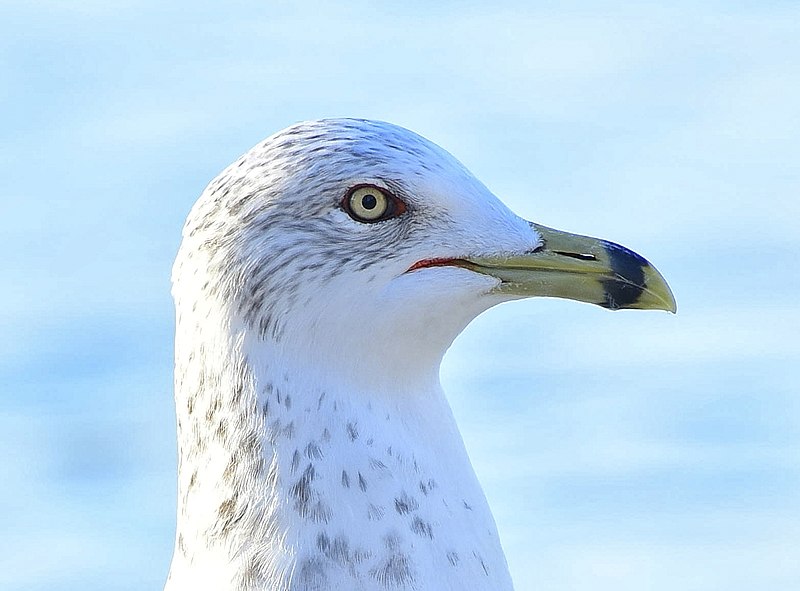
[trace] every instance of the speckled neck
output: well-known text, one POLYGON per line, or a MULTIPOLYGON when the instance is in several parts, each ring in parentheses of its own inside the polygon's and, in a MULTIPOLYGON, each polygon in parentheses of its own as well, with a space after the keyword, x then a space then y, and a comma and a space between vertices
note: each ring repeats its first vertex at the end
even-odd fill
POLYGON ((167 590, 174 591, 213 584, 216 589, 323 590, 387 590, 512 589, 492 516, 468 459, 449 407, 434 374, 428 384, 396 385, 391 399, 379 392, 354 391, 351 383, 326 380, 288 362, 293 356, 274 343, 248 338, 248 332, 230 330, 214 339, 178 338, 177 360, 186 369, 175 375, 180 457, 178 524, 175 554, 167 590))

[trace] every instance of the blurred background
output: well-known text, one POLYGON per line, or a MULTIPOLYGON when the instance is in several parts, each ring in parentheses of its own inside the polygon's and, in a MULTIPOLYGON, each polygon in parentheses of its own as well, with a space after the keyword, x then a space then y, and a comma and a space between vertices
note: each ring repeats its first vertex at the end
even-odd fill
POLYGON ((466 330, 447 355, 441 375, 496 518, 517 590, 797 590, 800 585, 800 7, 792 1, 627 2, 262 2, 46 1, 0 3, 0 277, 0 540, 0 587, 5 590, 160 590, 169 568, 174 531, 176 461, 172 385, 173 311, 168 278, 184 218, 207 182, 252 145, 294 121, 333 116, 375 117, 408 127, 448 149, 517 213, 546 225, 614 240, 641 252, 659 267, 677 294, 679 314, 611 312, 583 304, 540 299, 504 305, 483 315, 466 330))

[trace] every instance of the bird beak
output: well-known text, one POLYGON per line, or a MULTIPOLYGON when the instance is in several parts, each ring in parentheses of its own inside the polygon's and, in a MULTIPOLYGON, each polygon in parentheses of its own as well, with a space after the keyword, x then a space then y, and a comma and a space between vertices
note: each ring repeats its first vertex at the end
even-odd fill
POLYGON ((541 296, 564 298, 591 303, 611 309, 652 309, 676 312, 676 301, 665 279, 648 261, 638 254, 620 245, 603 240, 564 232, 532 223, 532 227, 541 235, 542 244, 533 251, 519 255, 488 257, 473 257, 460 261, 461 265, 473 271, 500 279, 502 283, 496 288, 496 292, 523 297, 541 296))

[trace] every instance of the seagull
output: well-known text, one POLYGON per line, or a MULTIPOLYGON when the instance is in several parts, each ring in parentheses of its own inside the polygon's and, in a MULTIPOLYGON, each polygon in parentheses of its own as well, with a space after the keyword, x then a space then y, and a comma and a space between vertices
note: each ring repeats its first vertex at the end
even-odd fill
POLYGON ((455 338, 478 314, 502 302, 533 296, 568 298, 612 309, 676 309, 675 299, 662 275, 640 255, 611 242, 563 232, 518 218, 448 152, 415 133, 389 123, 356 119, 327 119, 296 124, 276 133, 239 158, 209 184, 188 215, 171 278, 176 309, 175 385, 178 443, 178 494, 175 548, 165 591, 212 589, 219 591, 501 591, 514 589, 493 517, 438 378, 441 359, 455 338))

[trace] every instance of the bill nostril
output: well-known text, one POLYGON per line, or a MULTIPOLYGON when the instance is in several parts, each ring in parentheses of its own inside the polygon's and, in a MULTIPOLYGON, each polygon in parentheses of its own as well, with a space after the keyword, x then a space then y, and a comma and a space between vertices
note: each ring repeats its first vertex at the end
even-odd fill
POLYGON ((598 260, 596 256, 592 254, 584 253, 571 252, 561 251, 553 251, 555 254, 584 261, 594 261, 598 260))

